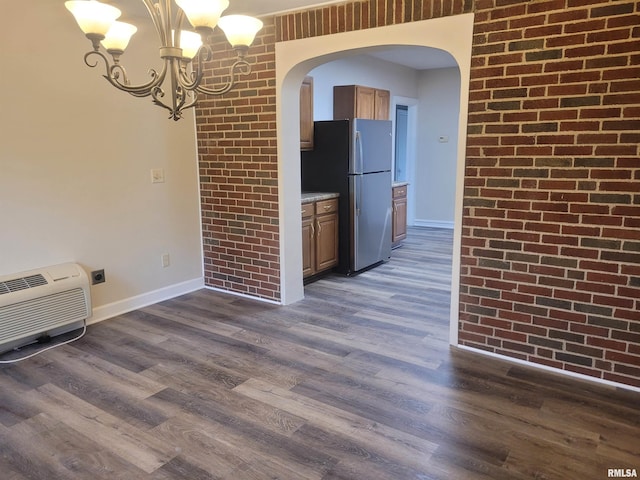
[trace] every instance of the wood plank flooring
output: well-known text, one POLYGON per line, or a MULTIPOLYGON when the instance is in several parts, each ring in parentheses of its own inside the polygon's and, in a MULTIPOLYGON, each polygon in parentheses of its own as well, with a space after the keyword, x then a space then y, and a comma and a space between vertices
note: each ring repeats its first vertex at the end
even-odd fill
POLYGON ((307 286, 304 301, 284 307, 204 290, 132 312, 90 327, 85 338, 12 366, 0 365, 0 480, 83 480, 87 479, 150 480, 296 480, 605 479, 610 468, 640 468, 640 394, 571 379, 448 347, 451 231, 413 228, 390 262, 353 278, 330 276, 307 286))

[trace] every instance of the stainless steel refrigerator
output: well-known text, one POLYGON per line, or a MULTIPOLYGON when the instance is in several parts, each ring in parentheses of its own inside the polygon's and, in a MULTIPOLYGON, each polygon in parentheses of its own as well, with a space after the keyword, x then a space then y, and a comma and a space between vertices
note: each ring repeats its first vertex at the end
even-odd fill
POLYGON ((336 192, 340 194, 339 205, 339 264, 336 271, 349 275, 357 273, 389 259, 391 251, 392 202, 391 198, 392 122, 383 120, 353 119, 355 120, 314 121, 314 150, 301 152, 302 191, 311 192, 336 192))

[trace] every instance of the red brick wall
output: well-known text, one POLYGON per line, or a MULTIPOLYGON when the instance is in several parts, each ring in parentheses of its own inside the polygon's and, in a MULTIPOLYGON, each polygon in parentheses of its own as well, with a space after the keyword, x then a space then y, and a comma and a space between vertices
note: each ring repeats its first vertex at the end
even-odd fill
MULTIPOLYGON (((465 177, 459 339, 461 344, 600 378, 640 386, 640 26, 640 1, 572 0, 525 1, 519 0, 364 0, 275 17, 274 40, 280 41, 412 21, 473 11, 475 16, 465 177)), ((238 252, 229 261, 225 246, 235 225, 246 225, 240 214, 229 210, 229 194, 253 171, 255 154, 247 154, 248 172, 222 173, 235 156, 224 150, 234 147, 229 130, 248 143, 255 133, 251 127, 237 131, 224 123, 226 112, 197 111, 202 163, 205 234, 208 283, 244 290, 251 273, 239 260, 253 249, 232 247, 238 252), (227 274, 228 262, 241 266, 227 274)), ((269 265, 274 281, 277 277, 277 249, 269 265)), ((266 163, 275 175, 275 150, 266 163)), ((267 217, 276 221, 275 196, 267 217)), ((269 148, 274 149, 275 129, 269 131, 269 148)), ((223 107, 234 110, 240 98, 223 107)), ((247 244, 250 236, 243 229, 242 242, 247 244)), ((245 199, 251 206, 265 199, 245 199)), ((278 239, 275 227, 269 240, 278 239)), ((268 51, 270 38, 262 39, 268 51)), ((267 289, 277 297, 277 288, 267 289)))
MULTIPOLYGON (((278 199, 275 103, 275 43, 273 22, 265 21, 265 25, 250 50, 247 58, 252 66, 252 74, 240 77, 236 88, 222 97, 201 97, 196 112, 201 198, 205 280, 206 285, 249 295, 275 300, 280 299, 278 199)), ((223 78, 235 57, 222 34, 217 34, 210 40, 216 56, 207 64, 207 79, 223 78)))
POLYGON ((559 0, 526 2, 477 0, 475 4, 475 29, 471 79, 465 189, 459 340, 463 344, 554 367, 619 382, 640 386, 640 58, 640 1, 559 0))

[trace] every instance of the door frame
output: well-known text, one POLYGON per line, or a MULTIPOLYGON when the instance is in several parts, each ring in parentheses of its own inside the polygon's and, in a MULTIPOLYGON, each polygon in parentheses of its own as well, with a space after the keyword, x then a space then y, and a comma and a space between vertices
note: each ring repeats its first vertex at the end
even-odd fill
MULTIPOLYGON (((305 75, 318 65, 354 54, 362 53, 380 46, 395 46, 404 45, 438 49, 449 53, 455 60, 460 71, 460 99, 468 99, 469 89, 474 16, 470 13, 434 19, 276 43, 276 120, 277 126, 279 201, 281 303, 288 304, 301 300, 304 296, 302 265, 300 200, 301 196, 299 136, 299 89, 305 75)), ((458 122, 455 213, 451 289, 450 328, 449 343, 458 344, 458 332, 462 215, 468 103, 460 101, 458 122)))
MULTIPOLYGON (((415 215, 415 168, 417 152, 417 120, 419 100, 416 98, 397 96, 392 96, 391 109, 394 113, 393 124, 393 130, 396 131, 396 110, 398 105, 403 105, 408 107, 407 142, 407 162, 406 167, 408 187, 407 188, 407 225, 414 225, 415 215)), ((396 138, 394 134, 394 168, 395 166, 395 144, 396 138)))

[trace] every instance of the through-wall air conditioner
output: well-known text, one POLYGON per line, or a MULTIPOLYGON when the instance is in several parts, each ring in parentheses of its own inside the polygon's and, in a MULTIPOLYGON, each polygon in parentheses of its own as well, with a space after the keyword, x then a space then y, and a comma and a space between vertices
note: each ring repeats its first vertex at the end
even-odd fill
POLYGON ((8 275, 0 275, 0 352, 13 348, 22 342, 27 343, 38 336, 62 333, 63 327, 89 319, 92 311, 88 276, 80 265, 73 263, 66 263, 8 275))

